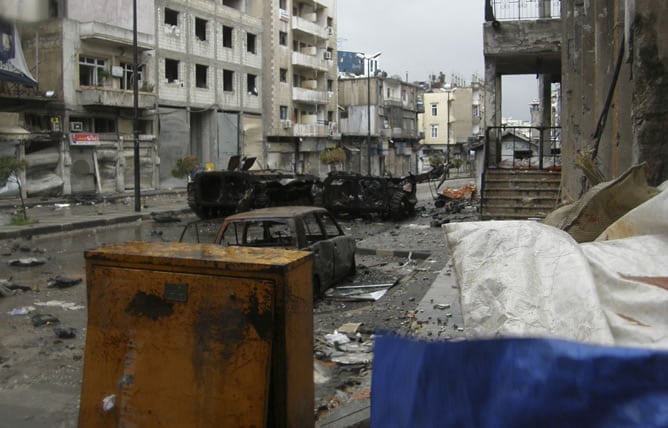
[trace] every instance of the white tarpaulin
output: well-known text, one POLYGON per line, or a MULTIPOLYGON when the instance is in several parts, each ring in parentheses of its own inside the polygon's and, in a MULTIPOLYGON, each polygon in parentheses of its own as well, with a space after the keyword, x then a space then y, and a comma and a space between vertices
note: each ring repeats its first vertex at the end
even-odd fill
POLYGON ((553 227, 530 221, 510 221, 449 224, 444 226, 460 288, 462 309, 466 330, 478 337, 514 336, 555 337, 592 343, 659 348, 668 348, 668 192, 664 191, 613 224, 602 236, 625 236, 620 239, 579 244, 567 233, 553 227))

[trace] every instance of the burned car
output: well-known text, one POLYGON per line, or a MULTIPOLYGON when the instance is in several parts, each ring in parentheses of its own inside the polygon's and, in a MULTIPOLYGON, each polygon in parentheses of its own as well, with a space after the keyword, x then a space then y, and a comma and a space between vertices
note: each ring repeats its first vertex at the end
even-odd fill
POLYGON ((310 205, 314 203, 312 187, 319 182, 318 177, 271 170, 250 170, 255 158, 250 158, 239 168, 239 159, 236 155, 231 160, 227 170, 221 171, 197 171, 192 175, 187 187, 188 205, 198 217, 203 219, 220 217, 239 212, 260 208, 289 205, 310 205))
POLYGON ((397 220, 405 218, 411 215, 417 202, 416 191, 417 178, 412 175, 399 178, 389 177, 367 176, 355 173, 343 172, 330 172, 324 181, 317 189, 314 199, 316 205, 322 206, 336 214, 348 213, 354 215, 367 215, 374 214, 397 220))
POLYGON ((225 246, 270 247, 310 251, 314 254, 313 282, 314 296, 322 294, 325 290, 344 278, 355 273, 355 239, 345 235, 342 229, 330 213, 324 207, 290 206, 259 209, 228 216, 221 225, 213 242, 225 246))

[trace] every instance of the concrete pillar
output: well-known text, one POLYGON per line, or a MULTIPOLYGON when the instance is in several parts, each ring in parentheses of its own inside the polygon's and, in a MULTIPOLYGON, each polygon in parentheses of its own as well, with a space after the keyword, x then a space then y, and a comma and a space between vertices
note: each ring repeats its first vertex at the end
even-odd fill
POLYGON ((496 146, 501 143, 497 138, 497 131, 489 129, 492 127, 497 127, 501 126, 502 114, 501 108, 502 94, 502 81, 501 76, 497 72, 497 67, 494 59, 485 57, 485 127, 489 136, 488 147, 488 157, 489 165, 496 165, 500 158, 500 148, 496 146))
POLYGON ((540 167, 544 166, 543 161, 551 155, 551 131, 549 128, 553 126, 551 122, 551 112, 552 108, 551 91, 552 77, 549 75, 539 75, 539 127, 541 127, 540 136, 541 148, 542 146, 541 152, 540 167))
POLYGON ((634 140, 638 161, 648 163, 648 179, 651 185, 657 185, 668 179, 668 143, 665 136, 665 131, 668 127, 668 111, 664 105, 668 96, 668 33, 664 30, 668 24, 668 5, 664 2, 657 2, 653 0, 635 0, 635 13, 631 26, 633 46, 633 92, 632 109, 634 140))

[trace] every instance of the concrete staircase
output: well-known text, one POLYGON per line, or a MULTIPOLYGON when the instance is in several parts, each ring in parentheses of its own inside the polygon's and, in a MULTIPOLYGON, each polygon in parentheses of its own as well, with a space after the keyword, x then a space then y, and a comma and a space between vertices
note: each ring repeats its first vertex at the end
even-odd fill
POLYGON ((482 199, 482 219, 515 219, 542 218, 555 209, 558 203, 561 173, 556 171, 517 170, 503 169, 489 169, 485 177, 482 199))

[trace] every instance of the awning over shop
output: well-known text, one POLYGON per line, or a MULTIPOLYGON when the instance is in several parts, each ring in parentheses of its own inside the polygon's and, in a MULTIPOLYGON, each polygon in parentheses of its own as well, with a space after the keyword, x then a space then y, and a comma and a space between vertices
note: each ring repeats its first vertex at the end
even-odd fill
POLYGON ((8 81, 24 85, 30 87, 37 87, 37 82, 32 76, 25 62, 20 40, 15 24, 0 19, 0 80, 8 81))

